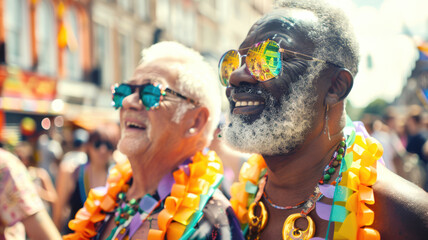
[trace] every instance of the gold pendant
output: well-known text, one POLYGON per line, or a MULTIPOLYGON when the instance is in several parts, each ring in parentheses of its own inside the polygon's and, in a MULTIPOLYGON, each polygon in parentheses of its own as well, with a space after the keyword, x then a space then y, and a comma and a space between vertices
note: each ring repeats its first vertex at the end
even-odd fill
POLYGON ((285 221, 283 226, 282 237, 283 235, 283 240, 308 240, 314 236, 315 232, 315 224, 311 217, 302 215, 299 213, 294 213, 296 214, 291 214, 285 221), (306 218, 308 222, 308 226, 306 230, 303 230, 295 227, 295 221, 300 218, 306 218))
POLYGON ((249 230, 248 239, 252 240, 253 239, 259 239, 261 231, 263 230, 267 223, 268 218, 268 214, 266 209, 264 205, 261 201, 256 202, 258 203, 255 202, 250 205, 248 210, 249 226, 249 230), (260 207, 260 216, 258 216, 254 215, 256 205, 260 207))

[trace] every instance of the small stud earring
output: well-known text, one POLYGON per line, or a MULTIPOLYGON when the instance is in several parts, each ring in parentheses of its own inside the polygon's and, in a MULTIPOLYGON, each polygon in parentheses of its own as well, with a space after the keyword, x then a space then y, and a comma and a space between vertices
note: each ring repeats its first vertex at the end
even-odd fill
POLYGON ((194 129, 196 128, 191 128, 187 131, 191 134, 194 134, 196 130, 194 129))

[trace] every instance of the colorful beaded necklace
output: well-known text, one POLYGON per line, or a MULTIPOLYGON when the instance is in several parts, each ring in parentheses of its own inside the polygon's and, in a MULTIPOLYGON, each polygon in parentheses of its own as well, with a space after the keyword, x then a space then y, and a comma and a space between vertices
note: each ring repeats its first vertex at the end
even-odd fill
MULTIPOLYGON (((315 234, 315 225, 312 219, 308 215, 315 207, 315 203, 319 201, 323 196, 318 185, 327 184, 335 170, 340 164, 344 154, 344 148, 346 145, 344 137, 338 145, 330 161, 324 169, 323 172, 322 177, 317 184, 314 191, 307 200, 301 202, 293 206, 279 206, 273 203, 268 197, 265 190, 265 186, 266 180, 261 181, 263 185, 259 185, 259 191, 262 191, 264 199, 273 207, 277 209, 284 210, 295 209, 303 207, 302 211, 298 214, 291 214, 285 221, 283 229, 283 239, 310 239, 315 234), (300 218, 306 218, 309 224, 308 229, 302 230, 294 227, 294 222, 300 218)), ((265 225, 259 223, 267 222, 268 214, 263 203, 256 197, 254 201, 250 206, 249 217, 249 228, 248 239, 259 239, 259 236, 265 225), (253 214, 256 206, 261 207, 260 216, 256 216, 253 214)), ((267 179, 267 175, 263 177, 267 179)))
POLYGON ((89 240, 97 236, 104 222, 108 222, 110 215, 115 212, 116 226, 110 234, 108 239, 129 239, 157 207, 164 201, 163 208, 158 216, 158 224, 159 230, 149 229, 148 240, 164 240, 166 235, 175 239, 181 238, 186 239, 196 231, 195 227, 203 215, 203 209, 223 179, 223 170, 222 163, 214 151, 209 151, 205 153, 198 152, 188 161, 171 174, 172 181, 168 180, 168 176, 164 177, 158 185, 159 200, 152 196, 147 194, 139 201, 135 199, 127 202, 124 194, 130 186, 128 184, 132 176, 132 170, 130 164, 127 160, 117 164, 110 170, 106 187, 91 189, 84 205, 77 213, 74 219, 69 222, 69 227, 76 232, 63 236, 63 239, 72 240, 89 240), (138 208, 135 206, 138 201, 138 208))
MULTIPOLYGON (((329 225, 325 239, 327 239, 330 228, 334 223, 334 232, 333 239, 380 239, 379 232, 367 226, 372 225, 374 218, 374 212, 365 205, 368 204, 374 204, 374 198, 372 186, 376 181, 377 173, 376 168, 377 164, 377 160, 381 158, 383 151, 382 146, 374 139, 370 137, 365 130, 361 122, 352 122, 348 116, 344 131, 346 138, 346 144, 343 148, 343 153, 345 157, 333 160, 324 170, 324 176, 319 180, 318 187, 323 196, 333 200, 333 205, 331 205, 316 201, 318 193, 316 189, 312 195, 316 206, 316 212, 321 219, 328 221, 329 225), (334 166, 341 161, 340 168, 339 177, 329 185, 324 177, 327 173, 331 176, 329 169, 334 166)), ((240 222, 245 234, 249 231, 249 216, 254 215, 254 209, 250 205, 256 201, 263 216, 266 209, 259 204, 260 195, 258 190, 263 182, 267 167, 261 155, 253 155, 243 165, 240 172, 239 181, 234 183, 231 188, 231 197, 230 202, 240 222)), ((255 223, 262 229, 267 223, 267 218, 259 218, 255 223)), ((283 234, 283 239, 294 239, 294 232, 290 230, 283 232, 292 234, 283 234)), ((289 224, 296 219, 290 219, 290 222, 285 221, 284 226, 289 226, 294 227, 294 224, 289 224)), ((302 217, 299 212, 296 217, 302 217)), ((341 151, 337 150, 339 156, 341 151)), ((311 224, 308 219, 309 226, 311 224)), ((317 237, 317 240, 322 239, 317 237)))
MULTIPOLYGON (((329 163, 325 168, 322 175, 323 177, 319 180, 318 184, 323 185, 323 184, 327 184, 331 177, 335 172, 337 167, 340 166, 342 160, 344 155, 344 151, 346 148, 345 138, 343 138, 341 142, 340 142, 329 163)), ((267 191, 263 191, 263 197, 269 204, 271 206, 274 208, 282 210, 296 209, 301 207, 305 205, 310 199, 310 197, 308 200, 299 202, 299 203, 293 206, 285 206, 285 207, 274 204, 268 196, 266 192, 267 191)), ((318 192, 316 187, 313 193, 318 192)), ((317 201, 321 199, 322 197, 322 193, 319 198, 317 201)), ((333 185, 336 182, 332 182, 333 185)), ((267 179, 267 174, 266 177, 267 179)), ((340 177, 339 175, 338 178, 340 177)), ((264 190, 264 185, 263 188, 264 190)), ((319 186, 318 189, 319 191, 319 186)))
MULTIPOLYGON (((154 213, 156 208, 160 205, 165 196, 164 194, 161 200, 156 200, 160 197, 155 197, 147 193, 143 198, 138 199, 138 200, 134 198, 129 201, 130 202, 126 201, 126 196, 124 192, 118 194, 119 203, 118 201, 118 206, 115 210, 115 216, 114 220, 116 225, 112 230, 110 234, 107 238, 107 240, 115 239, 120 240, 132 237, 144 221, 148 219, 150 215, 154 213)), ((164 180, 168 178, 164 178, 161 184, 169 184, 164 180)), ((108 218, 106 218, 104 223, 108 223, 108 218)), ((159 195, 159 189, 155 195, 159 195)))

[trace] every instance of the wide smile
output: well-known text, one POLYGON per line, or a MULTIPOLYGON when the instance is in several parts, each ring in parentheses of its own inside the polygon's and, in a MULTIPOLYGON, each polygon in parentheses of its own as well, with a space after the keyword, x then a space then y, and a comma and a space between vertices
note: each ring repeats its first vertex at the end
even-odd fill
POLYGON ((148 127, 145 124, 141 123, 139 123, 131 121, 125 121, 125 125, 126 129, 135 130, 144 130, 148 127))
POLYGON ((248 94, 233 94, 231 97, 231 109, 233 114, 252 115, 261 113, 265 107, 265 100, 258 95, 248 94))

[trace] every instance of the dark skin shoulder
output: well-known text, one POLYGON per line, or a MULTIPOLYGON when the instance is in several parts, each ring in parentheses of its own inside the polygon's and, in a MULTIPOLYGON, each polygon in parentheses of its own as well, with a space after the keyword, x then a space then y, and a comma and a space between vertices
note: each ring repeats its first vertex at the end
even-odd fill
POLYGON ((378 180, 373 186, 375 201, 373 206, 368 205, 375 213, 375 218, 372 227, 378 230, 382 239, 410 239, 415 240, 428 238, 428 193, 422 189, 410 182, 393 173, 382 165, 378 163, 378 180))

